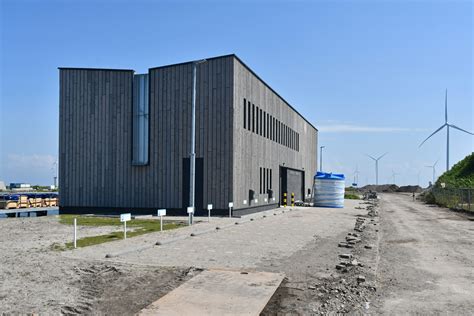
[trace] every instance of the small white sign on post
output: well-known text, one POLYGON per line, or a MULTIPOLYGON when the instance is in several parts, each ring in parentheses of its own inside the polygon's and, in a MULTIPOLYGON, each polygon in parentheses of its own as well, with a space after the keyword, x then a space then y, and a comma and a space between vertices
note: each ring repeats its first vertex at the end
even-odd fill
POLYGON ((194 207, 190 206, 191 207, 187 207, 187 212, 189 217, 188 220, 188 224, 191 225, 192 225, 193 221, 194 207))
POLYGON ((121 214, 120 217, 120 221, 123 222, 130 221, 131 219, 131 213, 127 213, 125 214, 121 214))
POLYGON ((264 198, 264 202, 267 202, 267 198, 264 198))
POLYGON ((243 200, 243 204, 246 205, 247 204, 247 200, 243 200))
POLYGON ((126 222, 131 220, 131 213, 124 213, 126 214, 121 214, 120 217, 120 221, 124 223, 124 239, 126 239, 126 222))
POLYGON ((258 203, 258 199, 255 199, 255 203, 258 203))
POLYGON ((233 202, 229 202, 228 207, 229 205, 229 218, 233 217, 232 216, 232 214, 233 202))
POLYGON ((208 222, 210 222, 210 214, 213 207, 213 206, 212 204, 208 204, 207 206, 208 214, 208 222))
POLYGON ((159 209, 157 212, 157 214, 160 218, 160 231, 164 230, 163 229, 163 216, 166 216, 166 209, 159 209))

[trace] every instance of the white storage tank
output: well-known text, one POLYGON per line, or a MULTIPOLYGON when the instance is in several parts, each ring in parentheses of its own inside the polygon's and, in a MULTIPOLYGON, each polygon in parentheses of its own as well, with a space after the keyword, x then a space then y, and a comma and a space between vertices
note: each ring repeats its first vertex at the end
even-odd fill
POLYGON ((313 191, 314 193, 313 200, 314 206, 324 207, 339 208, 344 208, 345 181, 345 176, 342 174, 337 174, 318 172, 314 177, 313 191))

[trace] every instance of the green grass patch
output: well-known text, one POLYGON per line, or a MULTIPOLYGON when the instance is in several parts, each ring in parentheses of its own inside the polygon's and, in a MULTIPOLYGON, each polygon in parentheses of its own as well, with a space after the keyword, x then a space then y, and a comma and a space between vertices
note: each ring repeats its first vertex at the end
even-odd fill
POLYGON ((360 196, 355 194, 347 193, 345 193, 344 196, 345 199, 352 199, 359 200, 360 198, 360 196))
MULTIPOLYGON (((92 226, 96 227, 103 226, 123 226, 123 224, 119 218, 88 216, 66 215, 59 215, 59 223, 66 225, 73 225, 74 218, 77 218, 77 226, 92 226)), ((138 219, 134 220, 127 222, 127 238, 131 238, 149 233, 157 232, 161 229, 159 220, 138 219)), ((123 231, 118 231, 107 234, 95 236, 91 236, 77 239, 77 247, 86 247, 112 241, 123 239, 124 235, 123 231)), ((185 226, 185 223, 176 221, 172 222, 164 221, 163 226, 163 230, 170 230, 185 226)), ((73 242, 65 243, 65 249, 63 249, 57 245, 54 246, 53 250, 58 250, 73 249, 73 242)))

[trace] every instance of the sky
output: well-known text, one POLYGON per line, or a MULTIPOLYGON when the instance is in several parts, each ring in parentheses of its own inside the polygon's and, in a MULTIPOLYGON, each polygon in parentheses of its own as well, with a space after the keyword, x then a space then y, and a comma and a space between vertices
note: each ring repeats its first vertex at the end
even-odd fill
MULTIPOLYGON (((419 148, 419 144, 430 134, 444 123, 444 93, 448 89, 449 122, 473 132, 473 1, 196 1, 59 1, 0 0, 0 60, 0 181, 49 185, 53 182, 54 164, 58 154, 58 67, 125 68, 141 73, 152 67, 233 53, 237 55, 314 125, 319 129, 319 144, 324 145, 323 160, 324 172, 344 173, 351 183, 355 169, 359 170, 359 185, 376 182, 374 163, 366 155, 378 156, 388 153, 379 163, 379 183, 416 184, 427 185, 432 176, 432 169, 425 167, 439 160, 436 170, 438 176, 446 169, 446 131, 439 132, 419 148)), ((451 165, 472 152, 474 137, 452 130, 450 140, 450 157, 451 165)))

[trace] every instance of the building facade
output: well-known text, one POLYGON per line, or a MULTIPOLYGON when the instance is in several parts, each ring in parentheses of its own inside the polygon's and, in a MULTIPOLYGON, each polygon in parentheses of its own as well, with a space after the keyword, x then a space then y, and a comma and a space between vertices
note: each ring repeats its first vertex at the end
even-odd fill
MULTIPOLYGON (((159 208, 167 208, 169 213, 184 215, 189 204, 193 62, 150 68, 147 74, 137 75, 131 70, 60 68, 60 177, 60 212, 111 212, 154 213, 159 208)), ((209 59, 197 65, 196 96, 196 177, 195 201, 196 215, 203 214, 207 204, 213 204, 213 213, 228 213, 228 203, 233 202, 235 215, 271 208, 283 202, 283 192, 294 192, 296 200, 302 200, 310 193, 313 177, 317 169, 317 129, 303 117, 261 79, 234 54, 209 59)))

